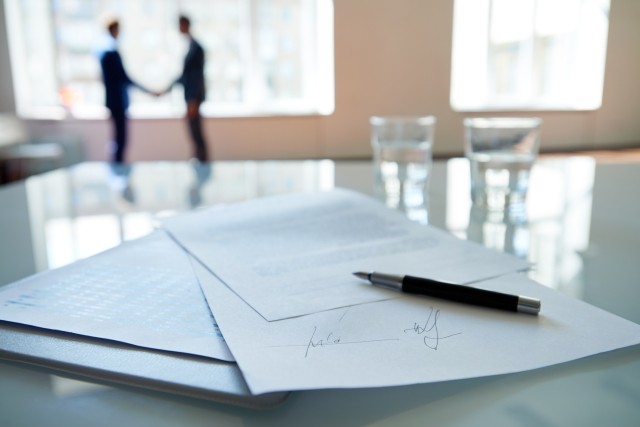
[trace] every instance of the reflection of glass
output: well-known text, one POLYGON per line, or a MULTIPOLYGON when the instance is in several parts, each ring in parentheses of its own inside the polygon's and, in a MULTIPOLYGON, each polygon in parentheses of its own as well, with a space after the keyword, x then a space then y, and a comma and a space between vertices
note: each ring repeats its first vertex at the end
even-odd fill
POLYGON ((530 237, 529 233, 529 225, 525 210, 516 212, 488 210, 482 206, 472 204, 469 215, 469 224, 467 230, 467 239, 483 244, 486 247, 509 253, 525 259, 528 257, 530 237))
POLYGON ((454 235, 474 241, 491 248, 525 258, 534 265, 529 275, 534 279, 548 286, 559 289, 568 294, 581 296, 583 287, 581 272, 584 266, 581 255, 589 247, 592 195, 595 173, 595 161, 587 157, 537 159, 531 171, 531 185, 526 203, 520 210, 488 210, 478 205, 473 205, 469 196, 470 186, 470 171, 468 159, 452 159, 447 162, 446 185, 446 210, 444 226, 454 235))

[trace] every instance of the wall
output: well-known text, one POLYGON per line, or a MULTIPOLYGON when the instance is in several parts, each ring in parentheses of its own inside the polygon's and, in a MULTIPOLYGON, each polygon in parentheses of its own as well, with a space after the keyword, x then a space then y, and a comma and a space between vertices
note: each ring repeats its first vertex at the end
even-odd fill
MULTIPOLYGON (((206 120, 205 127, 216 159, 250 159, 322 157, 337 158, 366 157, 370 155, 368 117, 375 114, 434 114, 437 118, 435 155, 462 154, 462 119, 470 114, 455 113, 449 106, 449 87, 453 0, 335 0, 335 56, 336 108, 331 116, 255 118, 211 118, 206 120)), ((603 104, 599 110, 587 112, 550 112, 538 113, 544 120, 542 149, 548 151, 640 145, 640 48, 640 2, 636 0, 611 0, 610 29, 603 104)), ((129 160, 184 159, 190 156, 190 148, 183 120, 133 120, 129 160)), ((90 159, 107 159, 105 144, 110 132, 107 121, 68 121, 59 122, 30 121, 30 129, 35 134, 72 132, 85 137, 87 154, 90 159)))

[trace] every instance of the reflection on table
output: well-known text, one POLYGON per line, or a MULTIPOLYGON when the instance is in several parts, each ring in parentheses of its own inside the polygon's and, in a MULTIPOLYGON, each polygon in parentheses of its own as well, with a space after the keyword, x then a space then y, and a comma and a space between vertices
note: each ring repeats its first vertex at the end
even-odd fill
MULTIPOLYGON (((37 270, 58 267, 115 246, 124 240, 133 239, 149 233, 155 227, 157 218, 205 206, 222 205, 258 197, 301 191, 322 191, 341 186, 373 194, 372 166, 367 162, 337 162, 325 161, 222 162, 204 165, 197 163, 144 163, 114 167, 105 163, 86 163, 30 178, 24 185, 31 215, 29 228, 35 243, 33 249, 37 270)), ((532 278, 576 296, 583 296, 583 282, 580 275, 583 264, 580 254, 588 249, 595 162, 586 156, 566 159, 549 159, 538 162, 532 171, 531 188, 525 214, 515 215, 502 211, 488 211, 472 204, 469 195, 469 167, 466 159, 453 159, 446 162, 435 162, 430 186, 429 219, 431 224, 448 230, 457 236, 478 242, 490 248, 511 253, 534 263, 532 278)))
MULTIPOLYGON (((342 186, 372 194, 373 188, 370 163, 366 162, 335 162, 325 161, 223 162, 207 165, 196 163, 144 163, 114 167, 104 163, 87 163, 31 178, 25 184, 31 215, 31 229, 35 241, 41 242, 39 269, 54 268, 112 247, 123 241, 145 235, 153 229, 157 218, 200 207, 232 203, 252 198, 299 191, 320 191, 342 186)), ((585 157, 566 159, 554 159, 538 162, 532 172, 532 183, 525 215, 513 215, 503 211, 487 211, 472 204, 469 195, 469 167, 466 159, 453 159, 447 162, 436 162, 431 179, 429 214, 431 224, 448 230, 459 237, 476 241, 490 248, 511 253, 535 263, 533 277, 546 284, 579 296, 581 287, 579 273, 582 263, 579 254, 588 248, 590 217, 595 166, 593 159, 585 157)))
MULTIPOLYGON (((638 349, 631 349, 537 371, 499 377, 384 389, 358 390, 325 390, 295 393, 283 407, 265 413, 249 412, 218 404, 76 382, 25 366, 0 363, 0 411, 7 419, 36 425, 53 413, 59 425, 86 425, 89 411, 94 425, 206 425, 225 423, 237 425, 261 425, 340 424, 350 420, 355 425, 414 425, 418 424, 459 425, 602 425, 604 419, 618 425, 638 424, 638 349), (35 398, 41 410, 33 411, 35 398)), ((0 188, 0 285, 39 271, 61 266, 149 233, 161 217, 207 206, 221 206, 253 198, 299 191, 323 191, 340 186, 372 194, 373 180, 370 161, 305 161, 219 162, 203 166, 187 162, 138 163, 119 170, 102 163, 86 163, 36 176, 0 188)), ((482 211, 472 205, 469 196, 469 167, 465 158, 434 162, 429 193, 429 223, 459 236, 530 260, 534 266, 531 274, 537 281, 639 323, 640 278, 640 187, 640 163, 605 164, 587 157, 541 158, 533 168, 525 215, 514 217, 498 211, 482 211)))

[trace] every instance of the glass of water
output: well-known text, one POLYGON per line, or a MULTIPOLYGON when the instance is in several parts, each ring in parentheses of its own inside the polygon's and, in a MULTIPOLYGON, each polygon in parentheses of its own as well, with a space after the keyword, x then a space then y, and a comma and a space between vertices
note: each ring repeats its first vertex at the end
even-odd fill
POLYGON ((493 210, 524 210, 524 204, 529 185, 529 178, 531 167, 537 156, 540 142, 541 119, 536 117, 526 118, 468 118, 464 120, 465 134, 465 153, 470 162, 471 182, 471 197, 474 205, 493 210))
POLYGON ((388 206, 405 212, 409 219, 422 223, 428 223, 428 188, 432 159, 432 149, 434 129, 436 120, 434 116, 388 117, 375 116, 370 118, 371 130, 371 139, 374 161, 374 189, 376 196, 388 206))

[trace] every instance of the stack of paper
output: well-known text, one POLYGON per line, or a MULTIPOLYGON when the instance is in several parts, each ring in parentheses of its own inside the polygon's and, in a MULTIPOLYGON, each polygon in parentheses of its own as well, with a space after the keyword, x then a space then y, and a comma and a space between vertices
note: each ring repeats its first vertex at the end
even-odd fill
POLYGON ((434 228, 415 224, 370 198, 343 189, 325 193, 299 194, 267 198, 225 207, 202 210, 165 220, 164 231, 68 267, 27 279, 1 291, 0 319, 112 339, 157 349, 186 352, 226 360, 235 358, 253 394, 277 391, 347 387, 373 387, 433 382, 509 373, 542 367, 640 343, 640 326, 539 285, 517 272, 528 268, 523 261, 453 237, 434 228), (532 316, 458 304, 432 298, 406 295, 373 287, 352 276, 352 272, 365 270, 427 277, 542 299, 541 315, 532 316), (210 309, 225 339, 218 335, 210 309))
POLYGON ((5 287, 0 292, 0 320, 112 340, 147 348, 193 354, 228 361, 234 361, 204 299, 196 278, 193 274, 188 256, 161 230, 146 237, 126 243, 114 249, 64 267, 35 275, 5 287))

